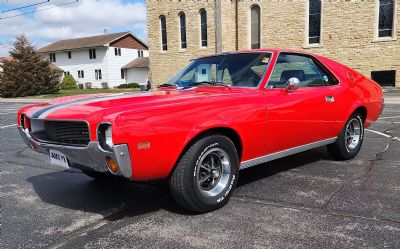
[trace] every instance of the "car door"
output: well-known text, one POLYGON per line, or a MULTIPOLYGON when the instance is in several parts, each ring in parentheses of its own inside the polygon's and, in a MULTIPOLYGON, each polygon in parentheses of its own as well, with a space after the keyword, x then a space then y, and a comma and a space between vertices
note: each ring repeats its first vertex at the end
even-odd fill
POLYGON ((280 53, 270 77, 265 93, 267 105, 267 138, 266 145, 267 154, 276 152, 329 139, 336 136, 334 132, 338 125, 336 112, 338 107, 336 99, 337 86, 338 80, 314 58, 308 55, 293 53, 280 53), (287 80, 294 77, 300 80, 299 88, 291 91, 286 88, 287 80))

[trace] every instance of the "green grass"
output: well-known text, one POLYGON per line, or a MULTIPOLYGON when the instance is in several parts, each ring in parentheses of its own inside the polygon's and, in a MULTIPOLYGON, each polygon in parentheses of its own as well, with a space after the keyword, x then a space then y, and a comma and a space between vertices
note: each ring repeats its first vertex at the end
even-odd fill
POLYGON ((132 92, 136 92, 141 90, 137 89, 133 88, 135 89, 85 89, 77 90, 79 89, 73 90, 61 90, 57 93, 40 95, 30 96, 22 97, 25 98, 50 98, 48 99, 59 97, 67 96, 71 96, 85 94, 92 94, 109 93, 113 93, 132 92))

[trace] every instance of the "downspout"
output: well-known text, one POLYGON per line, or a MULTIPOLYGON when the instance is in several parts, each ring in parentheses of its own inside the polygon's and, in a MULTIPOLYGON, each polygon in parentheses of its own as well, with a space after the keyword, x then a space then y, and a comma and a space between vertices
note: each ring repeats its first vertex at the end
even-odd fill
POLYGON ((239 40, 238 23, 238 0, 235 0, 235 48, 237 52, 239 48, 238 44, 239 40))
POLYGON ((217 53, 221 53, 222 51, 222 34, 221 15, 221 0, 215 0, 214 5, 214 10, 215 28, 215 52, 217 53))

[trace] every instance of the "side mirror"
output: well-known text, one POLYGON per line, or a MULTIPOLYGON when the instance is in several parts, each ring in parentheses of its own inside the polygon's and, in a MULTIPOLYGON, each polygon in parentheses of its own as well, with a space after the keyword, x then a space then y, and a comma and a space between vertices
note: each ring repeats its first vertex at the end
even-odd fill
POLYGON ((300 86, 300 80, 298 78, 294 77, 293 77, 289 79, 288 79, 286 87, 287 87, 287 91, 290 92, 291 92, 299 88, 300 86))

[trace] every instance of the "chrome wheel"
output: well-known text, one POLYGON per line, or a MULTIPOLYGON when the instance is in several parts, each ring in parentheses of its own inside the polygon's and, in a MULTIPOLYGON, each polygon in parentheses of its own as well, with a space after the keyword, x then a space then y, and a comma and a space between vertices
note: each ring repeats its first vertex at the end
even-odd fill
POLYGON ((361 134, 362 124, 361 124, 359 119, 355 118, 352 118, 348 124, 347 123, 345 134, 345 144, 347 151, 349 151, 353 150, 357 147, 360 142, 361 138, 361 134))
POLYGON ((210 150, 203 154, 199 160, 196 177, 197 186, 201 193, 205 196, 212 197, 217 195, 221 193, 226 187, 228 183, 230 177, 231 171, 231 163, 228 154, 223 150, 219 148, 215 148, 210 150))

